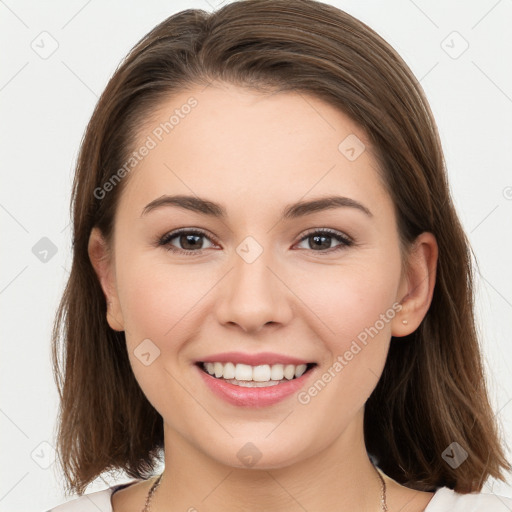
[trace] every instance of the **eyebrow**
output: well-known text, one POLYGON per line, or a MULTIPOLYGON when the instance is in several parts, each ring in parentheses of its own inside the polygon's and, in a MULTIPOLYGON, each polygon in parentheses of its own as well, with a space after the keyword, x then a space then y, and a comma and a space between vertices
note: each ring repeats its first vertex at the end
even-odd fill
MULTIPOLYGON (((370 210, 362 204, 352 199, 347 197, 331 195, 306 201, 301 201, 286 206, 282 212, 282 219, 292 219, 301 217, 321 211, 343 207, 355 208, 370 217, 374 217, 370 210)), ((225 219, 227 215, 226 209, 219 204, 196 196, 178 195, 164 195, 148 203, 141 212, 141 217, 156 209, 167 206, 175 206, 205 215, 211 216, 216 218, 225 219)))

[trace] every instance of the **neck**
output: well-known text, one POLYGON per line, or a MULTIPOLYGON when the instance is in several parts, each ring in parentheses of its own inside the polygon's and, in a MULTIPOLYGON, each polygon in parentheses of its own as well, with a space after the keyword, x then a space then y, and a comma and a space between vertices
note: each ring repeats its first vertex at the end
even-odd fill
POLYGON ((238 468, 222 464, 196 449, 175 431, 165 427, 165 470, 159 486, 151 501, 151 510, 155 512, 181 510, 206 510, 213 512, 229 512, 243 508, 255 512, 266 511, 281 512, 293 510, 381 511, 381 481, 367 454, 362 433, 362 413, 333 443, 311 457, 301 459, 299 454, 295 463, 283 467, 258 469, 259 465, 249 468, 238 468))

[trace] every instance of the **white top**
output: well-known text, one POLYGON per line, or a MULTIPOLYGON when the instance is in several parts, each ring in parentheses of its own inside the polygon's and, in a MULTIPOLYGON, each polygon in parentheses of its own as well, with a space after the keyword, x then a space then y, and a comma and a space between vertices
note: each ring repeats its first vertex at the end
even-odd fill
MULTIPOLYGON (((437 490, 425 509, 424 512, 512 512, 512 498, 505 497, 494 494, 486 493, 480 493, 460 494, 447 487, 442 487, 437 490)), ((104 490, 84 495, 61 505, 51 509, 46 512, 113 512, 111 501, 112 494, 117 490, 137 482, 137 480, 126 484, 120 484, 112 486, 104 490)))

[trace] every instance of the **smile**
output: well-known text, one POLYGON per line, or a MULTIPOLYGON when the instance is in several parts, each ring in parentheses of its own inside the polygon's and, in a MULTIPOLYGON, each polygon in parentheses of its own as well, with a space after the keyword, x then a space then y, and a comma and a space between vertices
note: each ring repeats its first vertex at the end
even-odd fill
POLYGON ((230 362, 225 363, 219 362, 208 362, 204 363, 200 363, 203 370, 216 378, 221 378, 235 385, 260 386, 277 384, 286 380, 292 380, 301 376, 309 369, 315 365, 315 363, 302 364, 298 365, 289 364, 285 365, 281 364, 276 364, 272 365, 266 364, 254 366, 246 364, 237 364, 230 362))
POLYGON ((284 365, 280 364, 251 366, 243 364, 212 362, 199 362, 195 365, 198 370, 203 381, 216 396, 233 405, 249 407, 265 407, 278 403, 301 389, 314 371, 317 364, 312 363, 297 365, 284 365))

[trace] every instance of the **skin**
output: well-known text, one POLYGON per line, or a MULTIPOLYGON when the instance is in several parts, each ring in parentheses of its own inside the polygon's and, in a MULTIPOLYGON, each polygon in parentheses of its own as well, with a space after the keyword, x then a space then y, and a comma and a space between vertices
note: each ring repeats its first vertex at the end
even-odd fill
MULTIPOLYGON (((383 370, 391 336, 400 337, 415 331, 425 315, 432 299, 438 248, 433 234, 422 233, 407 254, 409 268, 402 259, 393 204, 382 182, 365 132, 340 111, 315 97, 299 93, 262 94, 221 82, 181 92, 162 104, 141 130, 139 140, 143 142, 153 129, 193 95, 199 103, 137 166, 127 178, 117 210, 113 246, 109 248, 96 228, 90 233, 89 254, 109 304, 107 316, 111 328, 125 331, 131 366, 144 393, 163 418, 165 439, 165 474, 152 502, 152 512, 197 510, 210 512, 239 510, 264 511, 380 511, 380 482, 366 452, 363 434, 364 406, 383 370), (295 395, 266 408, 235 407, 212 394, 199 377, 194 361, 223 351, 276 352, 315 361, 318 378, 349 348, 352 341, 397 302, 403 307, 308 405, 299 403, 295 395), (316 212, 302 218, 281 220, 281 210, 290 203, 330 194, 342 195, 358 201, 371 211, 371 216, 355 208, 343 207, 316 212), (222 220, 173 206, 161 207, 141 216, 144 206, 164 194, 196 195, 224 205, 228 217, 222 220), (174 253, 154 241, 183 226, 211 233, 195 242, 199 256, 174 253), (305 233, 327 227, 354 239, 355 243, 332 252, 341 242, 329 237, 319 249, 305 233), (337 147, 349 134, 355 134, 367 148, 355 161, 348 160, 337 147), (246 236, 252 236, 264 250, 254 262, 248 263, 235 251, 246 236), (133 353, 142 340, 150 338, 161 354, 147 367, 133 353), (263 454, 255 465, 248 469, 236 454, 249 441, 263 454)), ((386 477, 388 510, 423 511, 433 494, 411 490, 386 477)), ((138 482, 112 495, 114 512, 141 511, 152 480, 138 482)), ((170 245, 191 250, 176 236, 170 245)))

